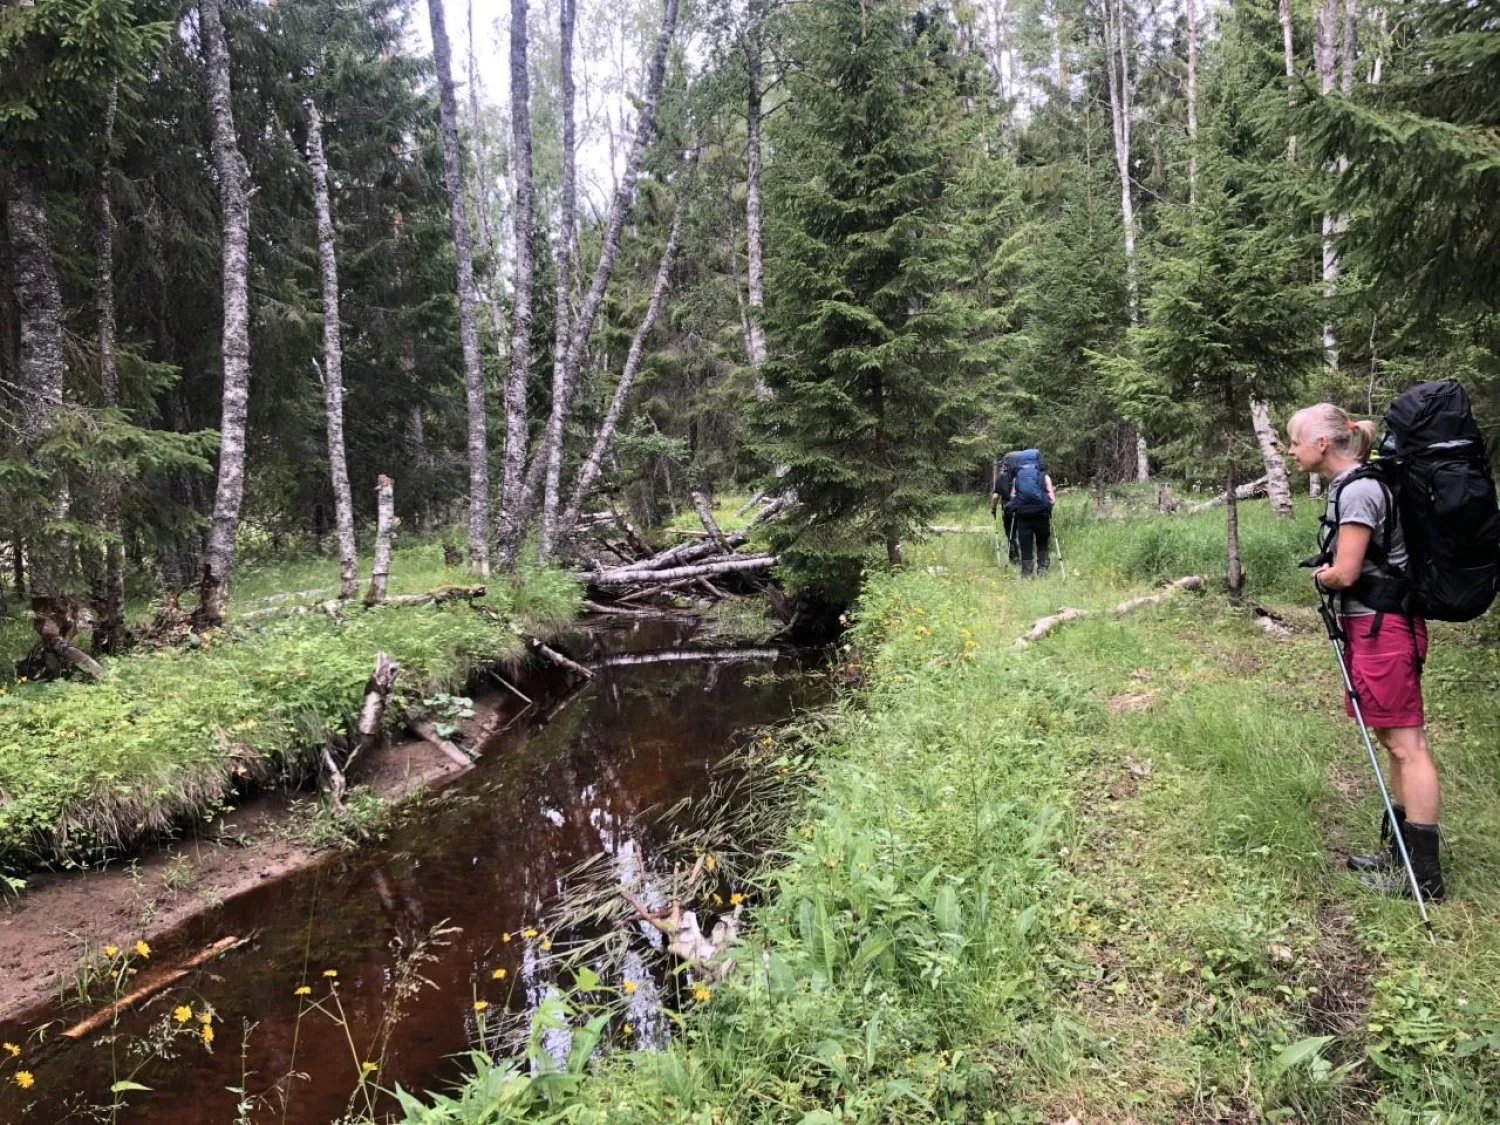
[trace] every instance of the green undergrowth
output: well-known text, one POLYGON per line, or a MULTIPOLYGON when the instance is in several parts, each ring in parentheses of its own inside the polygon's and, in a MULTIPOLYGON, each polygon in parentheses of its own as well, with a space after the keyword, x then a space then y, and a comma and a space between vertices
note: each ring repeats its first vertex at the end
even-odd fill
MULTIPOLYGON (((1439 629, 1428 678, 1434 741, 1446 775, 1453 901, 1434 910, 1438 942, 1427 943, 1410 903, 1373 898, 1340 869, 1341 848, 1369 842, 1377 809, 1363 752, 1339 705, 1335 670, 1302 584, 1269 568, 1304 551, 1310 520, 1278 523, 1261 506, 1246 505, 1252 592, 1297 631, 1270 637, 1212 588, 1117 618, 1102 612, 1164 576, 1222 571, 1205 546, 1223 529, 1223 512, 1119 521, 1095 513, 1091 498, 1070 496, 1057 521, 1071 569, 1027 585, 996 564, 989 535, 951 535, 910 551, 905 572, 870 576, 847 643, 863 683, 816 724, 824 783, 809 793, 802 822, 759 878, 760 901, 731 977, 699 989, 665 1049, 633 1052, 605 996, 618 980, 548 1006, 542 1020, 608 1028, 617 1049, 558 1070, 542 1050, 492 1064, 476 1054, 474 1077, 453 1092, 404 1101, 408 1122, 983 1122, 1371 1122, 1467 1125, 1500 1120, 1500 940, 1493 922, 1500 899, 1500 721, 1492 704, 1500 673, 1492 643, 1477 629, 1439 629), (1090 612, 1023 652, 1012 644, 1032 621, 1066 603, 1090 612)), ((954 505, 969 525, 988 513, 954 505)))
MULTIPOLYGON (((474 667, 518 658, 521 642, 511 629, 462 602, 408 607, 346 607, 343 625, 320 612, 233 622, 257 587, 275 582, 264 573, 236 588, 228 627, 195 639, 195 645, 134 653, 105 661, 102 681, 12 685, 0 690, 0 871, 98 860, 183 824, 212 814, 237 793, 278 776, 298 778, 328 739, 349 729, 377 652, 386 651, 402 668, 396 692, 407 700, 462 687, 474 667)), ((574 584, 558 571, 522 569, 514 581, 496 582, 481 603, 505 619, 543 630, 560 627, 575 615, 579 596, 574 584)), ((437 585, 418 565, 411 565, 395 591, 437 585)), ((435 549, 423 548, 396 556, 395 574, 435 549)))

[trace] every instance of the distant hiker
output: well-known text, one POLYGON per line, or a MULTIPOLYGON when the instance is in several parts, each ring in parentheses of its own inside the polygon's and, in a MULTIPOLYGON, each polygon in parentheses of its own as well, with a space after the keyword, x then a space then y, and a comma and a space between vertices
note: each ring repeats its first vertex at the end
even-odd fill
MULTIPOLYGON (((1382 817, 1382 852, 1348 857, 1348 866, 1370 887, 1397 896, 1411 892, 1391 835, 1401 833, 1424 898, 1440 900, 1445 892, 1439 856, 1440 783, 1426 738, 1421 676, 1428 645, 1426 622, 1413 611, 1408 549, 1391 488, 1367 462, 1376 431, 1373 422, 1355 422, 1339 407, 1324 402, 1296 412, 1288 422, 1289 450, 1302 471, 1321 473, 1327 484, 1320 562, 1312 576, 1321 589, 1333 592, 1344 642, 1345 665, 1358 696, 1363 717, 1389 755, 1389 775, 1395 826, 1382 817)), ((1346 712, 1355 718, 1353 703, 1346 697, 1346 712)))
POLYGON ((1007 507, 1002 507, 1004 501, 1008 499, 1014 486, 1015 472, 1018 460, 1025 451, 1015 450, 1007 453, 994 463, 992 486, 991 513, 993 518, 999 507, 1008 551, 1008 557, 1011 562, 1017 561, 1018 552, 1014 529, 1014 513, 1007 507))
POLYGON ((1008 455, 1015 458, 1011 484, 1003 509, 1013 521, 1013 537, 1019 553, 1023 578, 1032 578, 1034 552, 1037 571, 1044 573, 1048 571, 1052 512, 1055 502, 1055 492, 1052 480, 1046 472, 1040 450, 1028 449, 1008 455))

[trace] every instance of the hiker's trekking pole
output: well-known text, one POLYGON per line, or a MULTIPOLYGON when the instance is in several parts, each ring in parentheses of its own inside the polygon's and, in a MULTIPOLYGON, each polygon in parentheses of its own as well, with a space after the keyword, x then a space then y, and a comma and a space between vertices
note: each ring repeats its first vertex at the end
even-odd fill
POLYGON ((1052 544, 1056 551, 1058 557, 1058 561, 1061 579, 1066 583, 1066 565, 1061 543, 1060 536, 1054 531, 1052 535, 1052 544))
POLYGON ((997 569, 1004 570, 1004 564, 1001 559, 1000 553, 999 528, 999 518, 996 510, 992 510, 992 540, 993 548, 997 569))
POLYGON ((1345 638, 1334 607, 1332 594, 1319 583, 1320 605, 1319 611, 1336 657, 1346 691, 1376 779, 1396 846, 1409 880, 1419 913, 1430 940, 1435 940, 1425 903, 1403 835, 1399 829, 1392 802, 1380 765, 1378 757, 1365 722, 1358 693, 1345 658, 1345 638))

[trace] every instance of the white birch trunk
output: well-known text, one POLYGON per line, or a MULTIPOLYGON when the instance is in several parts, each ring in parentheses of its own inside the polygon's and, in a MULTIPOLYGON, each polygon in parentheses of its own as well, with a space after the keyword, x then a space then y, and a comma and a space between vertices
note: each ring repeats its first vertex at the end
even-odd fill
POLYGON ((1293 509, 1290 485, 1285 463, 1280 451, 1276 432, 1271 422, 1268 404, 1252 395, 1250 401, 1252 424, 1261 452, 1265 470, 1267 493, 1274 511, 1281 517, 1293 516, 1293 509))
POLYGON ((461 165, 457 110, 452 73, 451 52, 442 0, 427 0, 438 83, 445 186, 448 196, 456 265, 460 336, 464 364, 468 422, 467 436, 470 484, 468 532, 470 568, 482 576, 489 573, 489 494, 485 386, 476 317, 477 298, 461 165))
POLYGON ((321 373, 324 390, 329 466, 335 506, 335 518, 340 560, 340 599, 350 599, 358 594, 358 579, 353 504, 345 450, 340 309, 334 230, 328 184, 328 167, 323 143, 321 115, 315 103, 308 101, 307 159, 313 175, 323 312, 324 363, 321 373))
POLYGON ((385 601, 390 568, 391 546, 394 518, 393 480, 382 473, 377 478, 377 531, 370 586, 365 600, 368 605, 385 601))
MULTIPOLYGON (((1135 243, 1136 235, 1131 172, 1131 138, 1132 92, 1129 63, 1128 27, 1125 16, 1127 0, 1106 1, 1106 52, 1112 128, 1121 195, 1121 210, 1125 257, 1128 314, 1132 328, 1139 323, 1139 292, 1135 243)), ((1149 452, 1144 435, 1136 431, 1136 480, 1150 480, 1149 452)))
MULTIPOLYGON (((747 33, 747 127, 745 216, 747 245, 747 290, 749 310, 749 357, 751 365, 758 369, 765 364, 767 352, 763 322, 764 308, 763 265, 763 228, 761 200, 762 36, 762 15, 753 1, 751 23, 747 33)), ((769 391, 757 372, 756 393, 762 399, 769 397, 769 391)))
MULTIPOLYGON (((1324 0, 1315 17, 1314 32, 1314 57, 1319 79, 1320 94, 1327 95, 1334 90, 1338 49, 1337 40, 1339 28, 1339 0, 1324 0)), ((1340 269, 1335 244, 1338 222, 1333 214, 1325 213, 1322 218, 1322 277, 1324 298, 1329 301, 1336 295, 1340 269)), ((1331 372, 1339 369, 1339 347, 1336 324, 1325 320, 1322 338, 1326 366, 1331 372)))
POLYGON ((513 201, 514 280, 512 302, 510 356, 506 387, 506 435, 498 542, 498 564, 511 567, 525 530, 526 518, 522 503, 527 451, 526 392, 531 366, 532 307, 534 280, 533 258, 534 196, 529 98, 529 71, 528 0, 511 0, 510 43, 512 145, 510 155, 513 201))
MULTIPOLYGON (((1289 100, 1294 100, 1295 60, 1293 23, 1289 0, 1279 0, 1278 11, 1282 32, 1284 69, 1287 82, 1289 100)), ((1297 138, 1295 134, 1291 134, 1288 139, 1287 158, 1295 163, 1297 155, 1297 138)))
MULTIPOLYGON (((32 166, 21 165, 14 170, 6 200, 8 229, 13 253, 14 291, 20 329, 19 382, 20 411, 18 437, 29 456, 52 432, 62 405, 65 366, 62 299, 52 251, 42 171, 32 166)), ((67 546, 56 536, 38 531, 29 544, 30 591, 33 596, 56 597, 63 595, 67 546)), ((60 476, 54 481, 51 515, 66 515, 66 485, 60 476)))
POLYGON ((1238 521, 1238 500, 1235 467, 1231 464, 1226 474, 1226 520, 1227 582, 1230 599, 1238 600, 1243 590, 1244 578, 1241 556, 1238 521))
POLYGON ((475 156, 471 180, 474 192, 474 204, 481 249, 488 267, 485 299, 497 348, 504 337, 504 328, 498 295, 499 264, 494 245, 485 179, 489 168, 486 128, 481 110, 481 83, 475 60, 475 39, 473 21, 473 0, 467 4, 467 63, 469 104, 475 156))
POLYGON ((238 144, 232 110, 230 59, 223 29, 220 0, 200 0, 200 32, 207 63, 209 100, 213 127, 212 152, 218 182, 223 226, 222 263, 223 317, 222 340, 223 383, 218 476, 197 615, 201 622, 211 624, 222 621, 232 567, 244 485, 246 435, 251 374, 249 331, 249 172, 238 144))
POLYGON ((613 437, 644 354, 645 343, 661 310, 679 242, 685 197, 677 204, 668 238, 657 273, 646 312, 634 337, 616 390, 587 457, 577 476, 568 504, 559 524, 559 541, 570 535, 599 474, 605 454, 613 437))
POLYGON ((543 521, 541 558, 547 558, 555 542, 556 487, 560 471, 564 427, 590 333, 613 272, 626 218, 632 206, 641 158, 655 126, 655 112, 664 80, 668 52, 674 35, 678 13, 678 0, 666 0, 663 18, 643 91, 636 131, 626 155, 624 168, 616 189, 601 248, 601 254, 589 290, 581 306, 564 361, 562 396, 555 393, 542 446, 537 452, 518 497, 515 512, 505 528, 510 538, 501 546, 508 563, 515 555, 544 472, 553 502, 552 514, 543 521))

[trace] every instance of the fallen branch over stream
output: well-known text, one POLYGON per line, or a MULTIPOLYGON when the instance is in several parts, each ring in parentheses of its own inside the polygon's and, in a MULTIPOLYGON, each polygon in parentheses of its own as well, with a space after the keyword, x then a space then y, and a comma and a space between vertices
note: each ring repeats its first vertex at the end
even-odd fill
POLYGON ((109 1005, 62 1032, 65 1038, 76 1040, 81 1039, 111 1022, 117 1015, 170 986, 216 957, 250 940, 231 936, 221 939, 166 974, 122 996, 109 1005))
POLYGON ((592 666, 596 669, 601 668, 669 663, 717 663, 743 661, 774 660, 783 655, 783 650, 771 647, 749 647, 715 650, 669 650, 612 654, 597 661, 592 666))
POLYGON ((597 571, 579 578, 597 587, 624 586, 646 583, 661 583, 687 579, 695 579, 733 573, 743 573, 771 569, 780 559, 772 554, 729 558, 714 562, 659 570, 636 567, 597 571))

